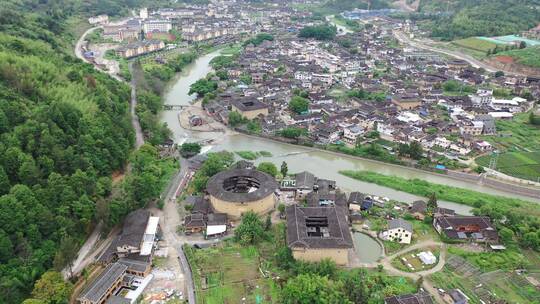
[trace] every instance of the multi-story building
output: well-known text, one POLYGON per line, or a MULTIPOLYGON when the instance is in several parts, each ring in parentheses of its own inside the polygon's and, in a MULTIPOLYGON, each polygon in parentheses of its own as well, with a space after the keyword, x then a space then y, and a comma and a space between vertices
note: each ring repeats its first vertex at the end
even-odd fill
POLYGON ((169 32, 172 28, 172 24, 170 20, 162 19, 151 19, 153 20, 148 20, 143 23, 143 30, 145 33, 154 32, 165 32, 165 33, 169 32))
POLYGON ((160 50, 164 48, 165 46, 164 42, 159 40, 147 40, 143 41, 135 42, 119 48, 115 52, 120 56, 126 58, 130 58, 138 56, 160 50))
POLYGON ((109 19, 108 15, 102 14, 104 15, 95 16, 88 18, 88 22, 93 25, 96 24, 107 24, 109 19))
POLYGON ((463 121, 460 127, 460 131, 461 135, 466 135, 477 136, 481 135, 484 128, 484 126, 483 122, 479 121, 463 121))
POLYGON ((481 107, 488 106, 492 103, 493 97, 493 90, 485 89, 479 89, 476 94, 468 95, 471 100, 471 101, 475 107, 481 107))

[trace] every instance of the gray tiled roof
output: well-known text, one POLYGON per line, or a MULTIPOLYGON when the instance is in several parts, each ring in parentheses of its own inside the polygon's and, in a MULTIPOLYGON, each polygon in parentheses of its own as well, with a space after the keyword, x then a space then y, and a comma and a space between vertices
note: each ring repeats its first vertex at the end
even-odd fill
POLYGON ((207 190, 210 195, 222 200, 232 202, 240 202, 247 203, 257 201, 273 193, 278 188, 278 184, 272 176, 257 170, 243 169, 233 169, 218 173, 210 178, 207 184, 207 190), (238 178, 237 184, 245 185, 252 180, 258 184, 258 189, 251 192, 238 192, 227 190, 225 189, 226 183, 235 178, 238 178))
POLYGON ((129 304, 131 303, 129 299, 119 296, 113 295, 104 303, 107 304, 129 304))
POLYGON ((352 238, 349 230, 348 223, 345 212, 345 208, 337 207, 300 207, 295 205, 288 207, 286 211, 287 215, 287 242, 289 247, 322 248, 353 248, 352 238), (328 237, 313 237, 308 235, 308 230, 306 223, 306 218, 325 218, 328 222, 328 237))
POLYGON ((117 246, 122 246, 127 245, 135 247, 139 247, 145 232, 148 220, 150 216, 150 211, 142 209, 138 209, 138 210, 131 212, 126 218, 123 225, 122 234, 119 236, 117 246))
POLYGON ((84 291, 80 294, 79 299, 82 300, 86 300, 95 303, 99 302, 104 296, 109 288, 118 280, 124 275, 128 267, 124 265, 117 263, 113 263, 108 266, 94 281, 88 285, 84 291))
POLYGON ((411 223, 401 218, 396 218, 398 219, 393 219, 388 221, 388 225, 389 229, 402 228, 410 232, 413 232, 413 227, 411 223))
POLYGON ((313 187, 315 183, 315 177, 312 173, 305 171, 304 172, 298 173, 295 175, 296 183, 296 187, 298 188, 302 188, 313 189, 313 187))

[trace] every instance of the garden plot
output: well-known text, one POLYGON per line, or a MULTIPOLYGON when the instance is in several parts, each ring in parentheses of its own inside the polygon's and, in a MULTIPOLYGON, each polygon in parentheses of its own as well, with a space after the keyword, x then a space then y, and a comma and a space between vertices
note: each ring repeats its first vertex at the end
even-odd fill
POLYGON ((259 256, 256 248, 252 247, 242 247, 230 245, 225 245, 221 247, 195 250, 191 248, 186 251, 193 273, 193 279, 196 287, 197 303, 203 304, 232 303, 273 303, 270 295, 273 284, 272 280, 263 277, 259 269, 259 256))
POLYGON ((395 258, 392 262, 393 266, 401 270, 411 272, 415 272, 427 270, 433 268, 437 264, 439 252, 437 248, 428 248, 430 249, 417 250, 407 253, 395 258), (423 255, 425 260, 429 264, 425 264, 422 260, 421 255, 423 255), (429 256, 428 251, 433 256, 429 256), (427 260, 431 259, 431 261, 427 260))

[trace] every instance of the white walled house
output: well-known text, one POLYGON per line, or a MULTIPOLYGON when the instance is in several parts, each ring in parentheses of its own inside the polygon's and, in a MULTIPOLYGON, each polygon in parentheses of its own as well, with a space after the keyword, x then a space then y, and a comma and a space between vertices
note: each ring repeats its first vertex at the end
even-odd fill
POLYGON ((388 221, 388 229, 380 234, 381 239, 397 242, 403 244, 409 244, 411 243, 413 231, 412 224, 404 219, 399 218, 388 221))

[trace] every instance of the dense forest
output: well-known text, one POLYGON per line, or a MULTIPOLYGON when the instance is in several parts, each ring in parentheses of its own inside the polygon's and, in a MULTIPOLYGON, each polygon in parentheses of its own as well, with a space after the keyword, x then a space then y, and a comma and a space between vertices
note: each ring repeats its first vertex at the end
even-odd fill
POLYGON ((431 21, 426 28, 432 29, 432 36, 446 40, 474 36, 492 36, 512 34, 518 34, 522 31, 533 27, 540 23, 540 0, 457 0, 453 1, 435 0, 420 0, 419 14, 429 14, 431 21))
MULTIPOLYGON (((160 187, 176 165, 171 160, 161 161, 155 147, 145 145, 136 153, 132 153, 134 138, 128 114, 129 87, 94 69, 92 65, 84 63, 72 55, 73 40, 65 21, 71 18, 81 18, 98 13, 118 14, 126 10, 127 5, 137 5, 136 1, 3 1, 0 10, 0 303, 20 303, 31 294, 40 303, 64 303, 50 299, 50 295, 34 289, 34 282, 50 268, 62 269, 71 259, 65 254, 73 254, 98 221, 102 220, 109 226, 118 223, 127 212, 144 205, 158 196, 160 187), (129 159, 133 170, 119 183, 113 183, 111 175, 124 169, 129 159)), ((48 272, 36 287, 57 281, 58 275, 48 272)))

